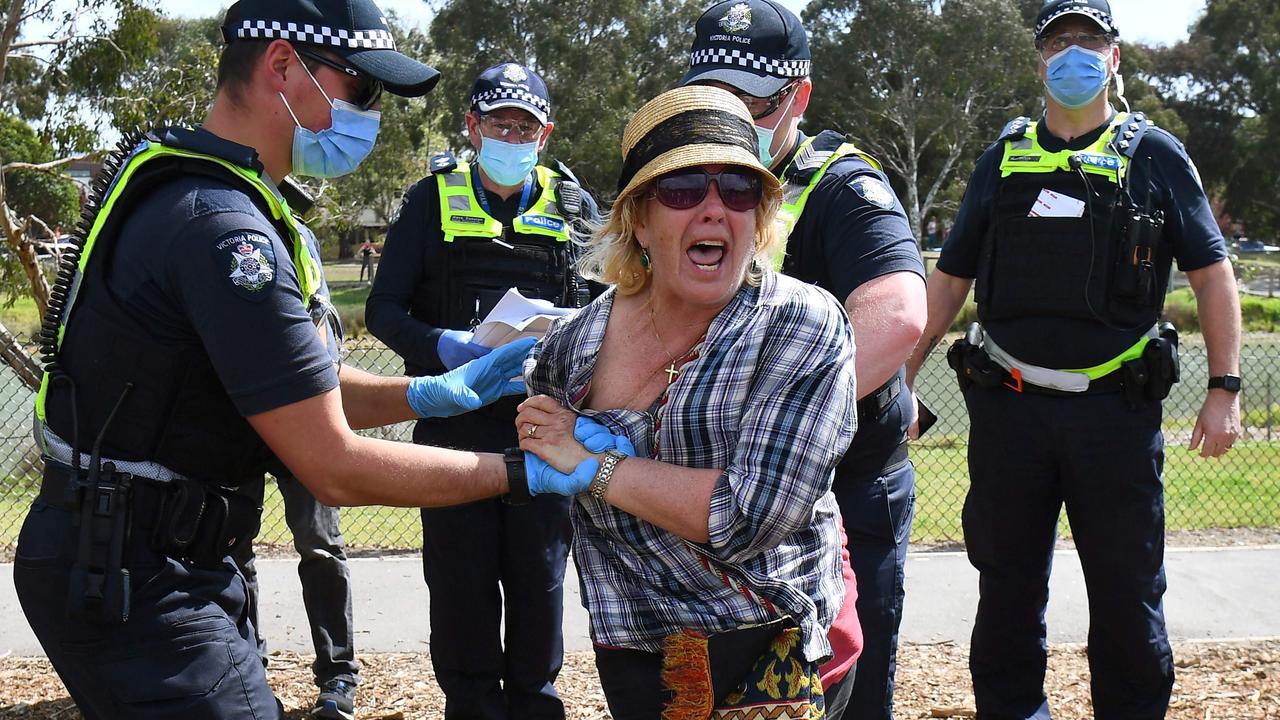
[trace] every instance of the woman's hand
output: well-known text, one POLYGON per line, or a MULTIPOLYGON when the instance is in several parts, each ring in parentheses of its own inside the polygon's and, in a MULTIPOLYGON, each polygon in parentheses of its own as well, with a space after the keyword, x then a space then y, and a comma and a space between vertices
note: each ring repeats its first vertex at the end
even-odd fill
POLYGON ((563 407, 554 399, 545 395, 538 395, 521 402, 515 424, 520 437, 520 448, 537 455, 557 470, 564 473, 573 473, 581 462, 591 457, 593 453, 574 437, 578 418, 575 413, 563 407))

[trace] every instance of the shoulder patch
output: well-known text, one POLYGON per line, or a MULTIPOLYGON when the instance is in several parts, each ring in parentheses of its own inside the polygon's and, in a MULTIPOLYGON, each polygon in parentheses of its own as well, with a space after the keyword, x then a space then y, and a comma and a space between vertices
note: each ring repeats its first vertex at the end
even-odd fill
POLYGON ((876 177, 866 175, 862 175, 854 178, 848 183, 860 196, 872 204, 883 209, 891 209, 895 206, 896 198, 892 191, 886 184, 876 177))
POLYGON ((215 266, 225 272, 227 280, 237 294, 248 300, 259 301, 267 295, 277 276, 276 257, 271 239, 262 233, 249 230, 238 230, 223 236, 213 246, 215 266))
POLYGON ((1010 121, 1002 130, 996 142, 998 143, 1007 139, 1020 137, 1024 135, 1031 119, 1025 116, 1020 116, 1010 121))

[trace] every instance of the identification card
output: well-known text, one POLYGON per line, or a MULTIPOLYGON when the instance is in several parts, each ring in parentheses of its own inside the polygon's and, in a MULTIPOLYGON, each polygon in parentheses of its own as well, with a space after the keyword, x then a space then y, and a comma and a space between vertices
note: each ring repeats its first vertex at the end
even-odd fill
POLYGON ((1075 218, 1082 217, 1085 209, 1085 202, 1075 198, 1046 189, 1042 189, 1039 194, 1028 216, 1046 218, 1054 217, 1075 218))

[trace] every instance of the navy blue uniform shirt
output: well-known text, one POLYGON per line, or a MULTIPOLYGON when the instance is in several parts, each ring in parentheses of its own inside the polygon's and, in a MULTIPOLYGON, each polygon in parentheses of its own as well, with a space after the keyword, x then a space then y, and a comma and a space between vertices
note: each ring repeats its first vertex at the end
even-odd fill
MULTIPOLYGON (((108 282, 124 307, 147 324, 159 342, 192 346, 208 355, 218 377, 240 413, 247 416, 271 410, 327 392, 338 385, 336 369, 305 306, 287 242, 243 189, 208 176, 194 175, 165 183, 138 204, 122 227, 112 260, 108 282)), ((255 156, 253 149, 223 140, 205 130, 171 132, 189 138, 186 146, 247 166, 255 156)))
MULTIPOLYGON (((1167 278, 1175 258, 1180 270, 1189 271, 1203 268, 1228 258, 1226 246, 1193 164, 1181 143, 1172 135, 1160 128, 1152 128, 1143 136, 1127 173, 1126 182, 1136 203, 1162 210, 1164 214, 1163 239, 1157 257, 1157 278, 1167 278)), ((997 142, 986 149, 977 162, 952 228, 943 246, 937 268, 950 275, 973 280, 978 274, 982 245, 987 232, 998 187, 1004 142, 997 142)), ((1055 347, 1068 354, 1060 357, 1057 367, 1081 367, 1096 364, 1096 358, 1071 356, 1071 343, 1064 343, 1060 328, 1041 323, 1045 337, 1029 339, 1026 344, 1039 347, 1055 347)), ((1042 118, 1037 127, 1037 139, 1045 151, 1082 150, 1092 145, 1109 126, 1110 120, 1092 132, 1068 142, 1053 135, 1042 118)), ((1023 325, 1029 332, 1038 329, 1033 325, 1023 325)))
MULTIPOLYGON (((784 265, 784 271, 803 281, 816 284, 831 293, 843 305, 851 292, 871 280, 896 272, 911 272, 924 279, 925 269, 905 211, 890 187, 885 175, 858 156, 846 156, 833 162, 810 194, 803 211, 788 240, 787 252, 796 255, 795 262, 784 265)), ((873 417, 859 416, 859 428, 840 468, 874 471, 878 474, 880 467, 865 467, 868 461, 874 465, 904 439, 911 415, 907 393, 902 392, 896 402, 897 411, 886 410, 873 417)), ((801 135, 795 149, 800 148, 806 136, 801 135)), ((862 396, 873 388, 858 388, 862 396)), ((787 158, 782 164, 785 169, 793 158, 787 158)))

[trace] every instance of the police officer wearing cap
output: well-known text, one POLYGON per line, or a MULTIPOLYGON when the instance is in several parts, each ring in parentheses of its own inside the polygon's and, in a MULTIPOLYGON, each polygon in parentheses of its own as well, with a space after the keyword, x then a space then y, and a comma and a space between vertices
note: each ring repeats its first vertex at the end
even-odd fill
MULTIPOLYGON (((914 413, 914 402, 904 383, 903 363, 919 338, 925 322, 924 267, 904 211, 876 161, 847 142, 842 134, 828 130, 811 137, 799 131, 799 122, 811 98, 810 53, 806 33, 798 17, 774 0, 727 0, 711 7, 697 21, 688 70, 681 83, 705 83, 729 89, 745 102, 755 121, 760 159, 784 182, 784 203, 780 216, 789 230, 781 271, 826 289, 843 302, 852 323, 857 344, 858 432, 836 472, 833 487, 846 530, 851 564, 857 579, 856 608, 863 637, 847 708, 850 718, 891 718, 897 639, 902 607, 904 570, 914 499, 914 470, 906 453, 906 432, 914 413)), ((839 711, 841 701, 828 688, 828 712, 839 711)))
POLYGON ((1089 655, 1095 718, 1164 718, 1175 674, 1161 600, 1165 590, 1162 401, 1178 378, 1177 335, 1171 326, 1157 326, 1174 259, 1186 273, 1197 299, 1211 378, 1188 446, 1207 458, 1226 454, 1239 433, 1239 304, 1228 252, 1193 165, 1179 141, 1139 112, 1118 112, 1109 104, 1112 78, 1123 102, 1117 29, 1106 0, 1052 0, 1041 8, 1035 30, 1039 76, 1046 89, 1046 110, 1040 120, 1015 119, 980 157, 928 288, 929 319, 924 338, 908 363, 910 379, 952 322, 975 280, 980 321, 947 354, 964 390, 971 422, 969 456, 971 483, 963 518, 967 553, 980 574, 980 598, 972 641, 970 663, 979 718, 1049 718, 1043 686, 1046 663, 1045 609, 1058 517, 1064 504, 1090 597, 1089 655))
MULTIPOLYGON (((443 373, 491 351, 473 340, 472 331, 510 288, 562 307, 581 307, 591 298, 587 284, 576 273, 578 222, 594 215, 594 204, 563 165, 556 171, 537 163, 554 128, 547 86, 536 72, 515 62, 504 62, 481 72, 474 85, 464 123, 478 162, 458 163, 446 153, 432 159, 432 173, 409 190, 384 243, 381 267, 365 306, 368 330, 403 357, 408 376, 443 373)), ((570 534, 567 496, 541 495, 525 506, 491 499, 457 507, 422 509, 424 575, 431 594, 431 657, 437 680, 446 696, 446 718, 564 717, 564 707, 553 686, 562 664, 563 584, 570 534)), ((421 420, 415 428, 414 442, 481 451, 502 451, 519 443, 514 424, 516 398, 447 421, 421 420)))
POLYGON ((374 145, 380 92, 422 96, 436 83, 437 71, 399 53, 381 12, 370 0, 242 0, 226 11, 216 97, 202 127, 158 129, 122 143, 95 189, 76 250, 60 269, 41 338, 47 371, 36 403, 36 434, 46 462, 42 486, 21 530, 14 565, 15 585, 25 616, 85 718, 276 718, 282 715, 256 651, 244 580, 231 559, 256 533, 261 511, 238 487, 280 462, 326 505, 381 504, 416 507, 465 502, 506 493, 527 498, 527 476, 520 464, 495 455, 413 446, 359 436, 352 430, 420 417, 459 414, 523 389, 516 376, 531 341, 510 344, 445 376, 413 379, 380 378, 331 361, 313 317, 322 279, 318 262, 278 185, 291 173, 329 177, 351 172, 374 145))

